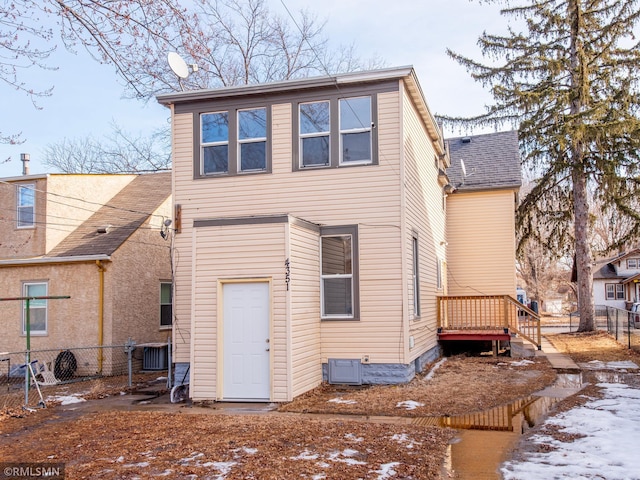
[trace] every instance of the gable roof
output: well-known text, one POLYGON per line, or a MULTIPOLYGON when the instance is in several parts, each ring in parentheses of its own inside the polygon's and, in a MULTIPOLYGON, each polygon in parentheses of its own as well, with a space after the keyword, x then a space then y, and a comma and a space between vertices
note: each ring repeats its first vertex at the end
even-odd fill
POLYGON ((452 138, 446 140, 448 147, 451 163, 446 172, 453 186, 460 191, 466 191, 496 189, 518 189, 522 184, 521 170, 517 131, 511 131, 452 138), (466 170, 466 177, 463 172, 462 160, 466 170))
POLYGON ((618 274, 613 264, 609 262, 605 262, 604 264, 600 263, 597 263, 594 269, 593 274, 593 280, 612 279, 623 279, 626 277, 618 274))
POLYGON ((66 257, 96 255, 112 255, 149 217, 171 194, 171 171, 151 174, 140 174, 96 212, 71 233, 45 256, 49 257, 66 257), (98 229, 109 226, 107 233, 98 233, 98 229))

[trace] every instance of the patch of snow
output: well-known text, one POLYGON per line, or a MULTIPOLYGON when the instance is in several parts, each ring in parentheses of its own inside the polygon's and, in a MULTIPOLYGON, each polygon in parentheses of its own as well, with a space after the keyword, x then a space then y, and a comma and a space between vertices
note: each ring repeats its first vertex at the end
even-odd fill
POLYGON ((354 400, 345 400, 341 398, 337 397, 329 400, 327 401, 329 402, 341 404, 355 404, 358 402, 354 400))
MULTIPOLYGON (((395 434, 390 438, 395 441, 396 441, 401 444, 406 444, 407 449, 412 449, 416 445, 416 442, 412 440, 406 433, 401 433, 403 434, 395 434)), ((420 443, 421 442, 417 442, 419 445, 420 443)))
POLYGON ((127 393, 123 391, 121 391, 120 394, 122 396, 127 395, 127 393))
POLYGON ((402 401, 397 403, 396 407, 399 408, 404 408, 407 410, 413 410, 419 407, 421 407, 425 405, 422 403, 410 400, 406 400, 408 401, 402 401))
POLYGON ((123 457, 125 456, 121 456, 119 457, 114 461, 117 463, 123 463, 125 458, 123 457))
POLYGON ((321 473, 319 474, 317 474, 311 477, 312 479, 313 480, 322 480, 327 478, 325 474, 321 473))
POLYGON ((586 363, 581 363, 580 366, 584 368, 598 370, 606 369, 613 370, 636 370, 639 368, 637 364, 632 361, 619 361, 603 362, 598 360, 594 360, 586 363))
POLYGON ((447 359, 448 358, 443 358, 435 364, 424 378, 425 381, 431 380, 433 377, 437 369, 443 364, 444 364, 447 359))
POLYGON ((298 455, 294 457, 290 457, 291 460, 315 460, 319 458, 319 456, 317 453, 313 453, 306 449, 303 451, 298 455))
POLYGON ((513 366, 524 366, 533 364, 536 363, 530 360, 523 359, 523 360, 511 362, 510 365, 513 366))
POLYGON ((139 463, 128 464, 122 465, 126 468, 144 467, 148 467, 150 465, 149 462, 137 462, 139 463))
POLYGON ((173 471, 169 469, 166 470, 158 474, 152 475, 155 477, 161 477, 168 476, 174 473, 173 472, 173 471))
POLYGON ((199 458, 204 456, 204 453, 196 452, 192 452, 190 457, 186 457, 181 459, 176 462, 179 464, 185 464, 193 461, 199 458))
POLYGON ((336 462, 340 462, 345 463, 352 465, 366 465, 366 462, 361 461, 351 458, 360 453, 356 450, 350 449, 346 449, 341 452, 334 452, 329 455, 329 460, 336 462))
POLYGON ((392 468, 400 465, 400 462, 392 462, 381 465, 379 470, 372 471, 370 472, 379 474, 377 478, 379 480, 385 480, 395 476, 397 472, 392 468))
POLYGON ((546 420, 545 424, 554 425, 563 433, 579 435, 581 437, 565 442, 556 440, 549 436, 537 435, 530 439, 536 444, 550 445, 554 451, 544 452, 525 452, 521 461, 510 460, 502 465, 501 471, 505 480, 529 478, 556 478, 617 480, 637 478, 640 471, 640 456, 628 452, 640 443, 640 389, 623 384, 599 383, 604 395, 602 399, 592 399, 583 405, 562 413, 546 420))
POLYGON ((156 381, 163 381, 167 380, 168 377, 164 376, 161 376, 156 378, 156 381))
POLYGON ((348 434, 346 434, 345 437, 348 440, 350 440, 358 443, 364 441, 364 438, 362 437, 356 437, 354 434, 350 433, 348 434))
POLYGON ((257 453, 258 451, 259 450, 255 448, 251 448, 244 446, 243 445, 242 450, 246 453, 252 455, 257 453))
POLYGON ((227 474, 229 474, 233 466, 237 464, 236 462, 207 462, 200 465, 203 467, 212 467, 220 472, 216 480, 223 480, 227 474))

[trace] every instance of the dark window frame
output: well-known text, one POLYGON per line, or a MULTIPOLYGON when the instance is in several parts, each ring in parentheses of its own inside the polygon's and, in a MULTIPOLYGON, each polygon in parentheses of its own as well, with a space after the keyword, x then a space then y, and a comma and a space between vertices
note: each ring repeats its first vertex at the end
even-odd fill
POLYGON ((605 283, 605 300, 625 300, 624 289, 624 285, 619 283, 605 283), (612 287, 612 296, 609 295, 608 287, 612 287))
POLYGON ((160 281, 160 320, 159 324, 161 329, 169 329, 173 327, 173 283, 170 281, 160 281), (170 299, 169 303, 163 303, 162 298, 163 298, 163 294, 162 290, 164 285, 169 285, 170 299), (169 317, 170 323, 163 323, 163 319, 165 316, 163 313, 163 307, 166 307, 168 305, 170 308, 169 317))
MULTIPOLYGON (((324 226, 320 228, 320 244, 321 246, 323 237, 338 236, 344 236, 349 235, 351 238, 351 247, 352 293, 352 315, 331 315, 327 316, 322 314, 324 302, 324 298, 322 294, 320 299, 321 305, 321 321, 360 321, 359 268, 359 254, 358 225, 345 225, 343 226, 324 226)), ((320 281, 322 285, 324 279, 322 273, 322 249, 320 245, 320 281)), ((323 289, 321 284, 321 293, 323 289)))
POLYGON ((194 151, 193 166, 193 179, 199 179, 226 178, 230 176, 238 176, 268 174, 272 172, 272 112, 271 103, 257 102, 252 99, 247 99, 231 103, 227 102, 204 103, 193 111, 193 147, 194 151), (266 138, 265 143, 266 165, 264 169, 255 169, 242 171, 240 167, 240 153, 238 133, 238 112, 243 111, 264 108, 266 112, 266 138), (227 172, 204 174, 203 144, 201 143, 202 127, 201 119, 202 115, 216 113, 224 113, 228 113, 228 168, 227 172))

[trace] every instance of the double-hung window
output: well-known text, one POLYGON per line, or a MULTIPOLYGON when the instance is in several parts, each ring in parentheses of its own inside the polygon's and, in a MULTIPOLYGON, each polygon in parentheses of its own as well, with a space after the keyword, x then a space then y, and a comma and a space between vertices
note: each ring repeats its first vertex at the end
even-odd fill
POLYGON ((33 184, 17 185, 17 200, 16 204, 17 212, 17 228, 31 228, 35 226, 35 188, 33 184))
POLYGON ((637 258, 631 258, 627 260, 627 268, 630 269, 635 269, 639 268, 640 264, 639 259, 637 258))
POLYGON ((160 327, 172 327, 172 283, 168 282, 162 282, 160 290, 160 327))
POLYGON ((340 113, 340 164, 365 163, 372 163, 372 143, 371 130, 372 124, 371 101, 371 96, 340 99, 339 103, 340 113))
POLYGON ((412 270, 413 290, 413 314, 415 318, 420 317, 420 287, 419 266, 419 262, 418 237, 413 235, 412 240, 413 266, 412 270))
POLYGON ((266 108, 255 108, 257 109, 238 110, 238 146, 239 170, 243 172, 248 171, 262 171, 266 169, 266 153, 267 127, 266 108))
POLYGON ((221 174, 228 173, 229 169, 229 116, 228 112, 216 112, 212 113, 206 113, 201 115, 201 141, 202 175, 221 174))
POLYGON ((359 302, 357 267, 357 226, 348 226, 346 227, 322 227, 321 232, 321 313, 322 319, 357 319, 359 312, 358 302, 359 302))
POLYGON ((301 167, 328 166, 330 163, 330 101, 321 101, 317 102, 303 103, 299 105, 299 130, 300 140, 299 149, 300 163, 301 167))
POLYGON ((606 300, 624 300, 624 285, 620 284, 614 284, 610 283, 605 285, 606 293, 606 300))
POLYGON ((269 127, 269 115, 267 107, 249 107, 237 109, 225 109, 218 111, 199 113, 200 134, 199 143, 200 152, 199 163, 196 167, 194 173, 195 177, 220 176, 229 176, 247 173, 268 172, 270 168, 268 131, 269 127))
MULTIPOLYGON (((29 320, 30 334, 38 334, 42 335, 47 333, 47 299, 36 299, 30 298, 28 304, 29 307, 27 311, 27 301, 23 299, 22 318, 22 333, 26 335, 27 329, 27 319, 29 320)), ((23 285, 23 297, 42 297, 47 296, 47 291, 48 287, 46 282, 25 282, 23 285)))

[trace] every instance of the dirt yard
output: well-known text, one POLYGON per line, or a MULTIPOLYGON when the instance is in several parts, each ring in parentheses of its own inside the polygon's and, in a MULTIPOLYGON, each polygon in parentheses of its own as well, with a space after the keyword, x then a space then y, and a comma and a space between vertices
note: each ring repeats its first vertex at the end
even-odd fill
MULTIPOLYGON (((553 382, 555 374, 544 358, 538 358, 532 363, 505 358, 478 358, 458 356, 436 364, 429 374, 421 375, 408 385, 376 387, 358 389, 323 386, 279 408, 279 412, 258 415, 220 414, 217 409, 179 406, 170 412, 144 411, 99 411, 84 413, 65 407, 48 408, 17 419, 16 412, 0 415, 0 459, 13 462, 59 462, 65 464, 66 478, 148 478, 161 475, 170 478, 279 479, 300 478, 353 479, 400 478, 435 479, 448 477, 442 469, 448 443, 455 431, 411 424, 411 418, 401 422, 389 418, 387 423, 374 423, 345 417, 311 418, 297 412, 403 417, 452 415, 473 412, 504 404, 536 391, 553 382)), ((580 359, 611 361, 616 348, 602 349, 602 335, 553 335, 553 342, 559 350, 566 348, 571 355, 585 355, 580 359)), ((621 347, 617 355, 629 359, 621 347)), ((96 399, 102 395, 94 389, 92 394, 96 399)))

